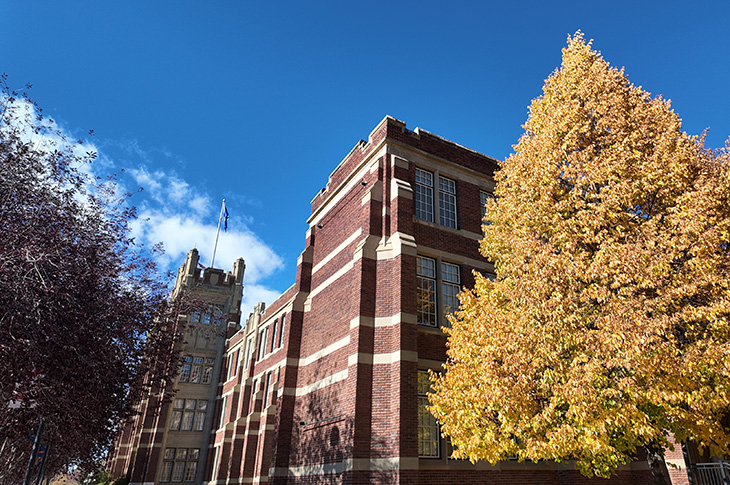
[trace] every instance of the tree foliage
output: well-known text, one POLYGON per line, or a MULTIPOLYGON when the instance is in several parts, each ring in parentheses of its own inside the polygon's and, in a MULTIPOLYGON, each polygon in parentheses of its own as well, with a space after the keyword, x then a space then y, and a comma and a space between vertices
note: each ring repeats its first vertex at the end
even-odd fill
POLYGON ((606 477, 636 456, 637 447, 654 453, 668 447, 668 432, 681 441, 691 440, 715 453, 729 452, 730 431, 721 423, 730 406, 730 159, 727 148, 716 152, 704 148, 703 138, 686 135, 669 101, 651 95, 630 83, 622 70, 614 69, 577 33, 563 50, 562 66, 545 81, 542 96, 532 102, 525 132, 496 175, 496 200, 488 202, 481 253, 496 264, 496 281, 477 275, 475 289, 461 293, 461 305, 449 334, 446 373, 436 377, 431 409, 455 446, 457 456, 493 462, 515 455, 520 459, 575 460, 583 474, 606 477))
POLYGON ((119 422, 129 415, 136 400, 151 386, 162 382, 176 371, 175 354, 170 352, 178 335, 176 317, 184 303, 168 300, 168 288, 149 257, 145 257, 129 235, 129 223, 136 214, 125 202, 129 194, 121 194, 113 178, 103 180, 90 176, 90 164, 95 157, 82 142, 70 142, 51 120, 43 118, 28 98, 8 89, 3 76, 3 90, 0 94, 0 369, 0 410, 0 481, 22 479, 32 443, 29 438, 43 418, 45 429, 42 442, 53 445, 47 469, 48 475, 70 464, 80 465, 99 456, 109 446, 119 422))

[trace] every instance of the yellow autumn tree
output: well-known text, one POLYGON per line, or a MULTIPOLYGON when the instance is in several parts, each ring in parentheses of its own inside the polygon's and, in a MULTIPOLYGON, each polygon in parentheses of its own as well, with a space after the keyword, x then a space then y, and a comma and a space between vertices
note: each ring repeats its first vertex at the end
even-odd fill
POLYGON ((715 453, 728 453, 729 431, 722 423, 730 408, 730 159, 727 148, 714 152, 703 147, 703 138, 686 135, 668 100, 656 97, 631 84, 623 71, 611 67, 578 31, 563 50, 562 66, 545 81, 542 96, 532 102, 524 134, 496 175, 496 199, 488 203, 481 253, 496 264, 496 281, 477 275, 474 289, 461 293, 461 308, 452 320, 445 373, 435 378, 431 409, 454 444, 456 457, 495 462, 515 455, 522 460, 575 460, 583 475, 607 477, 644 448, 659 484, 666 472, 662 456, 671 432, 681 441, 690 440, 715 453))

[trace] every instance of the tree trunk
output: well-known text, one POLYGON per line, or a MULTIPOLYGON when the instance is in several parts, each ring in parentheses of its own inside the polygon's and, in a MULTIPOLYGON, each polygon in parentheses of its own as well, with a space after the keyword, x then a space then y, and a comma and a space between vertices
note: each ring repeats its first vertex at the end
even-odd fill
POLYGON ((651 443, 645 446, 646 455, 647 462, 652 473, 654 481, 654 485, 671 485, 671 481, 663 454, 663 449, 655 444, 651 443))

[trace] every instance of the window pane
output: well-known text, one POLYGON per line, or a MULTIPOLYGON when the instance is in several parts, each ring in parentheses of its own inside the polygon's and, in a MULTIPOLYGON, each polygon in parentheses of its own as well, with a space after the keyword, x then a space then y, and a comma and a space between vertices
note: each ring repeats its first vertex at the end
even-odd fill
POLYGON ((164 459, 167 460, 173 460, 175 456, 175 448, 166 448, 164 454, 164 459))
POLYGON ((439 457, 439 428, 436 419, 428 412, 427 407, 429 405, 427 397, 418 397, 418 438, 419 456, 426 457, 439 457))
POLYGON ((169 461, 165 461, 167 462, 163 462, 162 471, 161 469, 160 477, 160 481, 163 482, 169 482, 171 478, 171 477, 173 462, 169 461))
POLYGON ((187 457, 187 448, 179 448, 177 451, 176 455, 176 459, 179 460, 185 460, 187 457))
POLYGON ((221 413, 219 419, 219 423, 218 428, 222 428, 224 425, 226 421, 227 401, 227 396, 224 396, 222 401, 221 408, 221 413))
POLYGON ((439 178, 439 197, 440 219, 440 224, 446 227, 455 228, 457 227, 456 222, 456 197, 455 182, 449 179, 439 178))
POLYGON ((181 430, 184 431, 188 431, 192 430, 192 426, 195 412, 189 412, 185 411, 183 415, 181 426, 181 430))
POLYGON ((458 284, 460 283, 460 275, 459 266, 454 264, 446 263, 442 263, 442 280, 448 282, 458 284))
POLYGON ((213 322, 215 325, 219 325, 224 319, 223 313, 222 309, 218 307, 214 307, 212 310, 213 318, 213 322))
POLYGON ((172 476, 172 481, 175 482, 181 482, 183 478, 184 469, 185 465, 185 462, 179 461, 181 462, 175 462, 173 471, 172 476))
POLYGON ((433 259, 422 257, 417 257, 417 274, 423 276, 430 278, 435 278, 436 275, 435 270, 435 262, 433 259))
MULTIPOLYGON (((461 288, 457 285, 449 283, 442 283, 443 299, 444 314, 449 314, 454 312, 458 310, 459 306, 459 302, 457 296, 461 288)), ((444 324, 448 325, 448 320, 446 320, 444 324)))
POLYGON ((205 412, 196 412, 195 415, 193 426, 193 430, 196 431, 202 431, 203 429, 205 418, 205 412))
POLYGON ((185 408, 187 410, 192 410, 196 409, 196 407, 197 401, 193 399, 188 399, 187 401, 186 399, 185 408))
POLYGON ((418 371, 418 438, 419 456, 426 457, 439 457, 439 439, 440 435, 438 423, 435 418, 431 415, 427 408, 429 404, 426 394, 430 391, 430 379, 428 373, 424 371, 418 371))
POLYGON ((197 467, 197 462, 191 461, 186 463, 188 464, 187 465, 185 470, 185 474, 184 481, 189 482, 195 481, 194 480, 197 467))
POLYGON ((203 410, 203 411, 207 410, 208 405, 208 401, 206 400, 200 399, 202 400, 198 400, 198 404, 197 409, 199 410, 203 410))
POLYGON ((190 375, 191 365, 189 364, 182 364, 179 378, 179 382, 187 382, 189 379, 190 375))
POLYGON ((199 454, 200 449, 190 449, 189 452, 188 459, 191 460, 198 460, 199 454))
POLYGON ((194 359, 194 363, 197 364, 202 364, 204 360, 202 357, 195 357, 194 359))
POLYGON ((278 324, 278 320, 275 320, 272 326, 272 330, 271 345, 270 350, 272 353, 274 349, 277 348, 277 338, 278 324))
POLYGON ((185 401, 184 399, 176 398, 174 401, 174 409, 181 409, 184 407, 185 401))
POLYGON ((173 411, 170 427, 170 430, 179 430, 182 416, 182 412, 180 411, 173 411))
POLYGON ((191 383, 199 383, 201 378, 202 368, 202 367, 198 365, 193 365, 190 380, 191 383))
POLYGON ((435 281, 427 278, 419 277, 418 279, 417 296, 417 316, 419 324, 436 325, 435 285, 435 281))
POLYGON ((279 340, 278 345, 280 348, 283 344, 283 340, 285 327, 285 322, 286 316, 282 315, 280 322, 279 340))
POLYGON ((422 324, 436 326, 436 281, 435 260, 423 257, 417 257, 417 272, 418 276, 417 283, 417 323, 422 324))
POLYGON ((264 334, 263 330, 259 332, 258 336, 257 357, 257 361, 262 359, 264 354, 265 347, 264 334))
POLYGON ((433 222, 433 174, 417 168, 415 175, 416 184, 415 191, 415 202, 416 218, 429 222, 433 222))
POLYGON ((489 198, 493 197, 492 195, 487 192, 483 191, 480 191, 481 216, 482 220, 483 220, 486 214, 486 210, 485 205, 489 199, 489 198))
MULTIPOLYGON (((458 265, 447 263, 442 263, 442 299, 444 314, 454 313, 458 309, 459 303, 457 296, 460 290, 460 269, 458 265)), ((445 320, 444 324, 449 325, 448 320, 445 320)))
POLYGON ((206 367, 203 372, 202 381, 203 384, 210 384, 212 380, 212 376, 213 368, 211 367, 206 367))
POLYGON ((266 376, 266 381, 264 389, 264 401, 263 406, 264 408, 268 407, 269 403, 269 397, 271 378, 271 372, 269 372, 266 376))

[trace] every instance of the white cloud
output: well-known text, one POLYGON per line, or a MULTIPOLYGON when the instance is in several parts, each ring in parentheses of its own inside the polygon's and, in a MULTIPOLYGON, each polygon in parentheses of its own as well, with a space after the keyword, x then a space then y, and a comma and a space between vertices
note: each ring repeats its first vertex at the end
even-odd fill
POLYGON ((210 210, 211 203, 208 198, 197 195, 191 198, 188 204, 189 207, 195 211, 197 215, 201 216, 210 210))
POLYGON ((144 189, 153 193, 162 187, 158 180, 162 175, 161 171, 151 174, 144 166, 136 169, 129 169, 128 172, 135 180, 137 184, 141 185, 144 189))
MULTIPOLYGON (((163 243, 165 253, 157 258, 161 268, 173 270, 184 261, 185 254, 192 248, 197 248, 200 254, 200 263, 206 267, 211 266, 211 260, 215 239, 217 224, 204 224, 196 215, 183 210, 177 213, 172 213, 168 210, 152 209, 148 207, 142 210, 133 225, 133 234, 137 240, 149 246, 159 242, 163 243)), ((279 256, 253 233, 246 229, 232 230, 224 233, 221 228, 213 266, 228 271, 232 270, 234 261, 240 257, 244 258, 246 265, 244 280, 244 301, 241 306, 244 319, 258 301, 272 302, 280 293, 261 284, 264 279, 283 267, 283 262, 279 256)))
MULTIPOLYGON (((220 206, 213 203, 209 194, 197 187, 193 187, 176 173, 150 167, 157 165, 155 158, 161 156, 167 163, 173 155, 167 150, 148 150, 141 148, 136 141, 121 143, 106 140, 104 147, 121 149, 134 157, 135 162, 124 161, 125 174, 117 182, 117 194, 124 194, 125 185, 143 187, 143 191, 133 197, 139 209, 138 218, 130 222, 131 235, 147 248, 163 242, 165 253, 156 257, 161 270, 175 270, 184 261, 186 253, 195 246, 199 250, 202 264, 210 267, 220 206)), ((236 258, 243 257, 246 263, 242 316, 244 320, 260 300, 270 304, 280 293, 267 287, 262 281, 284 266, 281 258, 251 230, 247 226, 254 218, 238 210, 229 221, 229 232, 220 232, 214 266, 230 272, 236 258)), ((53 150, 69 146, 74 154, 81 157, 90 152, 99 152, 96 145, 88 142, 76 143, 70 132, 48 118, 37 119, 35 107, 29 102, 21 99, 14 101, 9 123, 20 129, 23 139, 32 143, 39 149, 53 150)), ((99 174, 94 172, 119 170, 121 163, 110 153, 99 153, 100 163, 79 165, 79 169, 92 177, 99 174)), ((240 200, 247 200, 244 195, 239 195, 240 200)))

